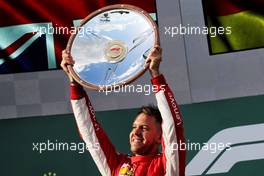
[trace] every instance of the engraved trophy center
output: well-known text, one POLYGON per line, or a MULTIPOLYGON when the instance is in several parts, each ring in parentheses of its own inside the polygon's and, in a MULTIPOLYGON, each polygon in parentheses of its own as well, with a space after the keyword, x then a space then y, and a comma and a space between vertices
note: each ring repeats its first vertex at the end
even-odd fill
POLYGON ((107 60, 111 63, 116 63, 121 61, 126 57, 127 53, 127 48, 123 42, 119 41, 111 41, 107 46, 105 52, 105 56, 107 60))

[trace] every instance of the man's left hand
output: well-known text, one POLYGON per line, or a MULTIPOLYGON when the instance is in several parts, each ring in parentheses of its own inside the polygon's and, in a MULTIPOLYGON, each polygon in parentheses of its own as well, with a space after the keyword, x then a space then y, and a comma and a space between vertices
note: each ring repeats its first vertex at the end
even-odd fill
POLYGON ((162 59, 162 49, 159 45, 155 45, 150 54, 148 58, 145 62, 145 67, 148 68, 152 77, 155 77, 160 75, 159 68, 160 63, 162 59))

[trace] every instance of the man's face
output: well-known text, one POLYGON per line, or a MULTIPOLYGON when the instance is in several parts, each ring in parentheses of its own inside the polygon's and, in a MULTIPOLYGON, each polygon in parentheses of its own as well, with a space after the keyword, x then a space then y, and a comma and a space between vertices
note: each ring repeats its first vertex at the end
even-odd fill
POLYGON ((157 153, 158 149, 158 144, 160 144, 161 140, 161 129, 160 125, 156 122, 155 118, 149 116, 143 113, 140 113, 136 118, 133 124, 132 129, 129 136, 130 138, 131 151, 136 155, 146 155, 153 154, 157 153))

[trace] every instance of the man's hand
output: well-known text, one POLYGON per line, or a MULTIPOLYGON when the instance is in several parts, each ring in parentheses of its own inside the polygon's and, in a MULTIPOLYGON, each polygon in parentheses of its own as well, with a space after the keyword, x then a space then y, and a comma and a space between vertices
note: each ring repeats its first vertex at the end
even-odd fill
POLYGON ((145 67, 148 68, 152 77, 155 77, 160 75, 159 70, 159 66, 162 59, 161 57, 162 55, 162 49, 159 45, 155 45, 148 58, 145 62, 145 67))
POLYGON ((70 82, 74 82, 74 80, 70 74, 68 69, 68 65, 72 65, 73 67, 74 61, 68 50, 63 50, 62 53, 62 61, 60 65, 67 75, 69 77, 70 81, 70 82))

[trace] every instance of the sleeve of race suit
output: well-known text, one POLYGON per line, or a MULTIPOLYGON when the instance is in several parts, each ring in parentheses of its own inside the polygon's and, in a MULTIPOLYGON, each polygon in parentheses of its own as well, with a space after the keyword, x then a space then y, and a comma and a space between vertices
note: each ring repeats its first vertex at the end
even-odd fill
POLYGON ((175 99, 173 94, 171 90, 167 84, 165 79, 163 75, 152 78, 152 83, 155 89, 155 94, 157 102, 158 107, 160 111, 163 120, 162 125, 162 141, 163 163, 164 169, 166 172, 165 176, 185 176, 185 165, 186 151, 180 149, 180 144, 185 142, 184 136, 183 123, 182 117, 175 99))
POLYGON ((95 112, 89 99, 87 95, 81 86, 77 84, 71 84, 71 102, 74 114, 80 134, 82 138, 86 144, 86 147, 89 151, 99 170, 102 176, 109 176, 113 175, 113 174, 121 155, 116 152, 115 148, 104 131, 101 126, 96 119, 95 112))

